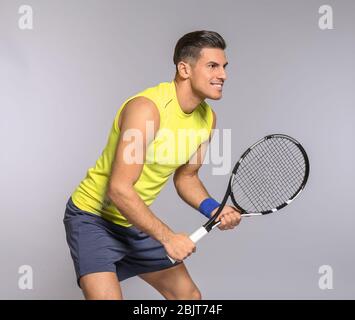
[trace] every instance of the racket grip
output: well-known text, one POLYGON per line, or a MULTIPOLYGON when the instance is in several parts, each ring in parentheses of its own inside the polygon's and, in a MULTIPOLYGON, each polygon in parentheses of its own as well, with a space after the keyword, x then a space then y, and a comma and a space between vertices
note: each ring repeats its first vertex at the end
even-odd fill
MULTIPOLYGON (((198 229, 189 236, 190 239, 195 243, 204 237, 208 232, 204 227, 201 227, 198 229)), ((173 265, 176 261, 169 256, 167 256, 172 263, 173 265)))
POLYGON ((198 229, 189 236, 190 239, 195 243, 196 243, 201 239, 207 234, 208 234, 208 231, 203 227, 201 227, 198 229))
POLYGON ((169 260, 170 260, 172 264, 175 264, 176 260, 175 260, 168 255, 167 256, 169 260))

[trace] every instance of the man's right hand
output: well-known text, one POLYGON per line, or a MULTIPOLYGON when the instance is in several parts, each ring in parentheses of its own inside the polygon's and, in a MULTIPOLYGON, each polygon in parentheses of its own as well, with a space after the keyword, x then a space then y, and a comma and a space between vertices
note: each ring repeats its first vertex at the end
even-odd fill
POLYGON ((189 256, 194 252, 196 251, 196 247, 194 242, 190 239, 188 235, 183 233, 173 233, 171 234, 170 234, 166 242, 163 243, 165 249, 169 257, 177 261, 181 261, 188 257, 189 256))

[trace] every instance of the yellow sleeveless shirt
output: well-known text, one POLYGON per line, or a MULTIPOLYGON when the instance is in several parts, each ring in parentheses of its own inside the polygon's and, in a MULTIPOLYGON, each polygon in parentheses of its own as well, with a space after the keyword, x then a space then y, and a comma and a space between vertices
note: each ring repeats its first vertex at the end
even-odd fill
POLYGON ((159 111, 160 117, 160 125, 154 140, 147 146, 146 156, 141 174, 134 186, 135 190, 147 206, 151 205, 171 175, 180 166, 186 163, 195 152, 201 143, 205 142, 209 137, 213 120, 212 109, 206 102, 202 102, 192 113, 187 114, 182 111, 177 99, 174 81, 163 83, 143 91, 126 100, 116 114, 106 146, 94 167, 90 168, 84 178, 71 196, 74 203, 80 209, 100 216, 116 224, 126 227, 132 226, 108 198, 106 193, 111 171, 111 166, 115 156, 116 147, 120 132, 118 125, 118 118, 124 107, 131 99, 141 96, 145 97, 154 102, 159 111))

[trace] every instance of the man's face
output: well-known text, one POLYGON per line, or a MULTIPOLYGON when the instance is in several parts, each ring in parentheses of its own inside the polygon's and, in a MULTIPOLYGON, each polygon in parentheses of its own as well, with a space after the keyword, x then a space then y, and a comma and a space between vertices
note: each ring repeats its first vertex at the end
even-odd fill
POLYGON ((216 48, 203 48, 200 53, 200 56, 191 67, 190 79, 192 88, 195 93, 196 94, 203 99, 207 98, 217 100, 222 97, 222 91, 224 82, 226 79, 226 72, 225 68, 228 63, 227 62, 224 50, 216 48))

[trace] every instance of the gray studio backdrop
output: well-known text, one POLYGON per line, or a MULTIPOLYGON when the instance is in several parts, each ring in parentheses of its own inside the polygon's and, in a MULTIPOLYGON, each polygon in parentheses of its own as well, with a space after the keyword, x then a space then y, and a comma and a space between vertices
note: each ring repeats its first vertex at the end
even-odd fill
MULTIPOLYGON (((222 101, 211 102, 218 116, 217 125, 219 129, 231 129, 232 144, 230 157, 234 162, 250 144, 268 133, 286 133, 298 139, 309 153, 311 168, 309 183, 304 193, 280 214, 257 218, 245 218, 237 230, 226 232, 215 231, 198 244, 198 252, 185 262, 205 299, 355 299, 354 169, 355 69, 355 2, 351 0, 332 1, 312 0, 227 1, 191 0, 169 1, 108 0, 44 1, 0 0, 0 129, 1 153, 0 295, 0 299, 83 299, 77 285, 62 222, 66 202, 70 194, 99 156, 104 146, 116 111, 125 99, 139 91, 163 81, 171 81, 174 73, 172 56, 175 43, 184 33, 200 29, 216 30, 223 35, 228 43, 228 76, 222 101), (327 3, 333 10, 333 29, 321 29, 319 8, 327 3), (29 5, 33 11, 33 29, 21 29, 19 7, 29 5)), ((177 231, 191 232, 203 222, 204 217, 179 200, 171 181, 152 206, 157 215, 177 231)), ((159 299, 163 298, 140 279, 134 278, 122 283, 125 299, 159 299)), ((201 176, 211 194, 218 200, 223 196, 228 176, 212 174, 218 164, 207 163, 202 170, 201 176)))

